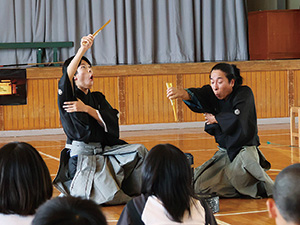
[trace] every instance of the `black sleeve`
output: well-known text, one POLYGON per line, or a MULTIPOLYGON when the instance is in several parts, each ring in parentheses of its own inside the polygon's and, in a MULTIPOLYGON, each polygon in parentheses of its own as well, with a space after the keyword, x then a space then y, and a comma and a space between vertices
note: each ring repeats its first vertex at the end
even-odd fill
POLYGON ((98 109, 101 116, 106 125, 107 131, 104 136, 103 144, 110 146, 115 145, 127 144, 128 143, 123 140, 119 139, 119 113, 117 109, 112 108, 112 107, 108 102, 105 97, 101 92, 93 92, 93 93, 96 97, 100 103, 100 107, 99 105, 97 109, 98 109))
POLYGON ((107 134, 113 137, 118 138, 119 138, 119 113, 117 109, 112 108, 112 107, 105 98, 105 97, 102 93, 98 92, 97 93, 98 95, 102 95, 101 98, 101 104, 99 108, 99 112, 102 118, 106 125, 107 129, 107 134))
POLYGON ((192 111, 200 113, 205 113, 205 112, 209 113, 216 114, 216 113, 218 109, 218 104, 217 102, 218 100, 213 92, 213 91, 210 85, 206 85, 200 88, 192 88, 186 89, 186 90, 189 94, 191 98, 190 100, 183 100, 185 103, 192 111))
MULTIPOLYGON (((186 89, 190 96, 191 100, 188 101, 184 100, 185 104, 193 111, 199 113, 211 113, 215 115, 219 110, 219 105, 218 100, 213 92, 213 91, 210 85, 204 85, 203 87, 199 88, 192 88, 186 89)), ((205 131, 211 135, 215 136, 220 134, 221 133, 221 129, 219 125, 220 124, 211 124, 209 125, 205 124, 205 131)))

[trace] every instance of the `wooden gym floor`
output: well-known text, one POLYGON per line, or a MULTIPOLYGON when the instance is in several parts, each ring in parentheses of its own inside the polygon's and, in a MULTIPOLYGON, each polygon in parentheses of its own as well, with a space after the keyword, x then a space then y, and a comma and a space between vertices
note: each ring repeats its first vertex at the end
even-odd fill
MULTIPOLYGON (((149 150, 155 145, 161 143, 170 143, 175 145, 184 151, 194 154, 195 167, 199 166, 211 157, 217 149, 214 138, 205 133, 201 127, 199 128, 171 129, 165 130, 129 131, 121 131, 121 138, 125 140, 129 143, 139 143, 144 144, 149 150)), ((290 141, 289 124, 273 124, 269 125, 259 125, 259 133, 261 144, 260 149, 272 165, 271 169, 268 173, 270 177, 274 180, 277 174, 285 167, 291 164, 300 162, 299 147, 290 147, 290 141)), ((265 203, 267 199, 220 199, 220 212, 214 214, 219 224, 258 224, 262 225, 271 224, 275 224, 273 220, 269 219, 265 203)), ((0 137, 0 147, 9 142, 14 141, 24 141, 30 143, 40 152, 49 168, 52 177, 53 179, 58 169, 60 150, 65 146, 65 136, 62 134, 48 135, 6 137, 0 137)), ((110 225, 116 224, 124 205, 117 206, 106 206, 102 208, 110 225)), ((58 196, 59 192, 55 189, 54 196, 58 196)))

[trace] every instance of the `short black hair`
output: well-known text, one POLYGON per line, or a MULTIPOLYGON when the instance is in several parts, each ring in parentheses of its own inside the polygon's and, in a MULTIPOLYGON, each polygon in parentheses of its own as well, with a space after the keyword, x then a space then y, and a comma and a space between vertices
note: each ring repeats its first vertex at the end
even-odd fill
POLYGON ((164 206, 174 221, 178 222, 182 222, 183 216, 186 211, 190 212, 191 197, 195 196, 192 186, 192 169, 185 154, 178 148, 170 144, 160 144, 153 147, 146 156, 143 166, 142 173, 142 193, 146 195, 154 195, 162 201, 164 206))
POLYGON ((43 159, 36 149, 30 144, 23 142, 12 142, 3 146, 0 150, 0 213, 7 214, 33 215, 38 207, 48 199, 52 198, 53 190, 52 182, 49 171, 43 159))
POLYGON ((38 209, 36 214, 32 222, 32 225, 70 225, 68 224, 77 225, 83 225, 81 224, 90 225, 107 225, 106 219, 104 215, 97 204, 91 200, 83 199, 79 197, 66 196, 64 197, 57 197, 53 199, 49 200, 45 203, 38 209))
POLYGON ((220 70, 225 73, 227 78, 229 82, 233 79, 235 80, 234 88, 235 88, 242 85, 243 81, 243 77, 241 77, 240 73, 240 69, 237 68, 236 65, 232 64, 224 63, 218 63, 211 69, 210 73, 210 75, 213 70, 220 70))
MULTIPOLYGON (((62 68, 63 72, 63 73, 67 72, 67 68, 75 56, 75 55, 71 57, 66 60, 65 61, 62 68)), ((83 56, 82 57, 78 65, 76 66, 79 67, 82 61, 83 60, 87 62, 91 67, 92 65, 90 61, 89 61, 87 57, 83 56)))
POLYGON ((277 207, 280 213, 284 219, 288 222, 293 222, 300 225, 300 191, 299 187, 300 181, 300 162, 289 166, 285 168, 277 175, 274 186, 273 197, 277 207))

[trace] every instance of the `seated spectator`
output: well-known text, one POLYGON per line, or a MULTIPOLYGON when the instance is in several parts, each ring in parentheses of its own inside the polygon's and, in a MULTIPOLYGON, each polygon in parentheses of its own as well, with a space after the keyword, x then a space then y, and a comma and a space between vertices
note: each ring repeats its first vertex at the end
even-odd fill
POLYGON ((212 225, 217 224, 211 209, 207 205, 205 201, 196 199, 192 186, 192 171, 185 154, 178 148, 170 144, 160 144, 152 148, 145 159, 142 170, 142 194, 128 202, 123 211, 117 224, 119 225, 132 224, 144 224, 148 225, 159 224, 175 224, 179 223, 188 224, 206 224, 208 223, 212 225))
POLYGON ((273 194, 273 199, 267 199, 267 205, 269 213, 269 217, 275 219, 277 225, 300 225, 300 191, 299 187, 300 181, 300 162, 289 166, 283 169, 277 176, 275 182, 273 194))
POLYGON ((58 197, 50 200, 45 203, 38 209, 34 219, 32 222, 32 225, 83 225, 81 224, 88 225, 107 225, 106 219, 99 207, 93 200, 82 199, 78 197, 67 196, 65 197, 58 197))
POLYGON ((3 146, 0 150, 0 224, 18 225, 20 224, 25 225, 30 224, 36 211, 39 206, 52 197, 53 189, 52 183, 49 171, 43 159, 36 149, 28 143, 20 142, 12 142, 3 146))

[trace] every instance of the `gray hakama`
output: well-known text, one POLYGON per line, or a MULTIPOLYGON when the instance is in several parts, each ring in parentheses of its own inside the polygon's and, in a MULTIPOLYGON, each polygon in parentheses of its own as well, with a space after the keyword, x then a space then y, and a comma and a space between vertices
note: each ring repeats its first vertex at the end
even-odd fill
POLYGON ((194 179, 195 179, 194 187, 196 193, 202 192, 200 193, 207 194, 216 193, 221 197, 236 197, 249 196, 253 198, 267 197, 272 195, 272 188, 274 183, 270 177, 264 171, 270 169, 270 165, 261 152, 256 146, 244 146, 237 156, 230 162, 226 149, 220 148, 211 159, 195 169, 194 179))
MULTIPOLYGON (((106 146, 103 151, 101 147, 89 148, 83 148, 84 143, 74 141, 71 148, 72 148, 71 153, 78 155, 77 168, 74 178, 71 181, 68 177, 68 162, 67 164, 69 155, 67 151, 62 151, 59 171, 57 176, 53 182, 57 189, 65 195, 79 196, 88 199, 92 199, 98 204, 120 204, 128 202, 131 198, 131 197, 140 193, 141 177, 141 166, 147 151, 143 145, 137 144, 130 144, 110 146, 106 146), (78 148, 72 146, 76 145, 76 144, 80 146, 78 148)), ((85 146, 90 146, 94 143, 91 143, 85 146)))

